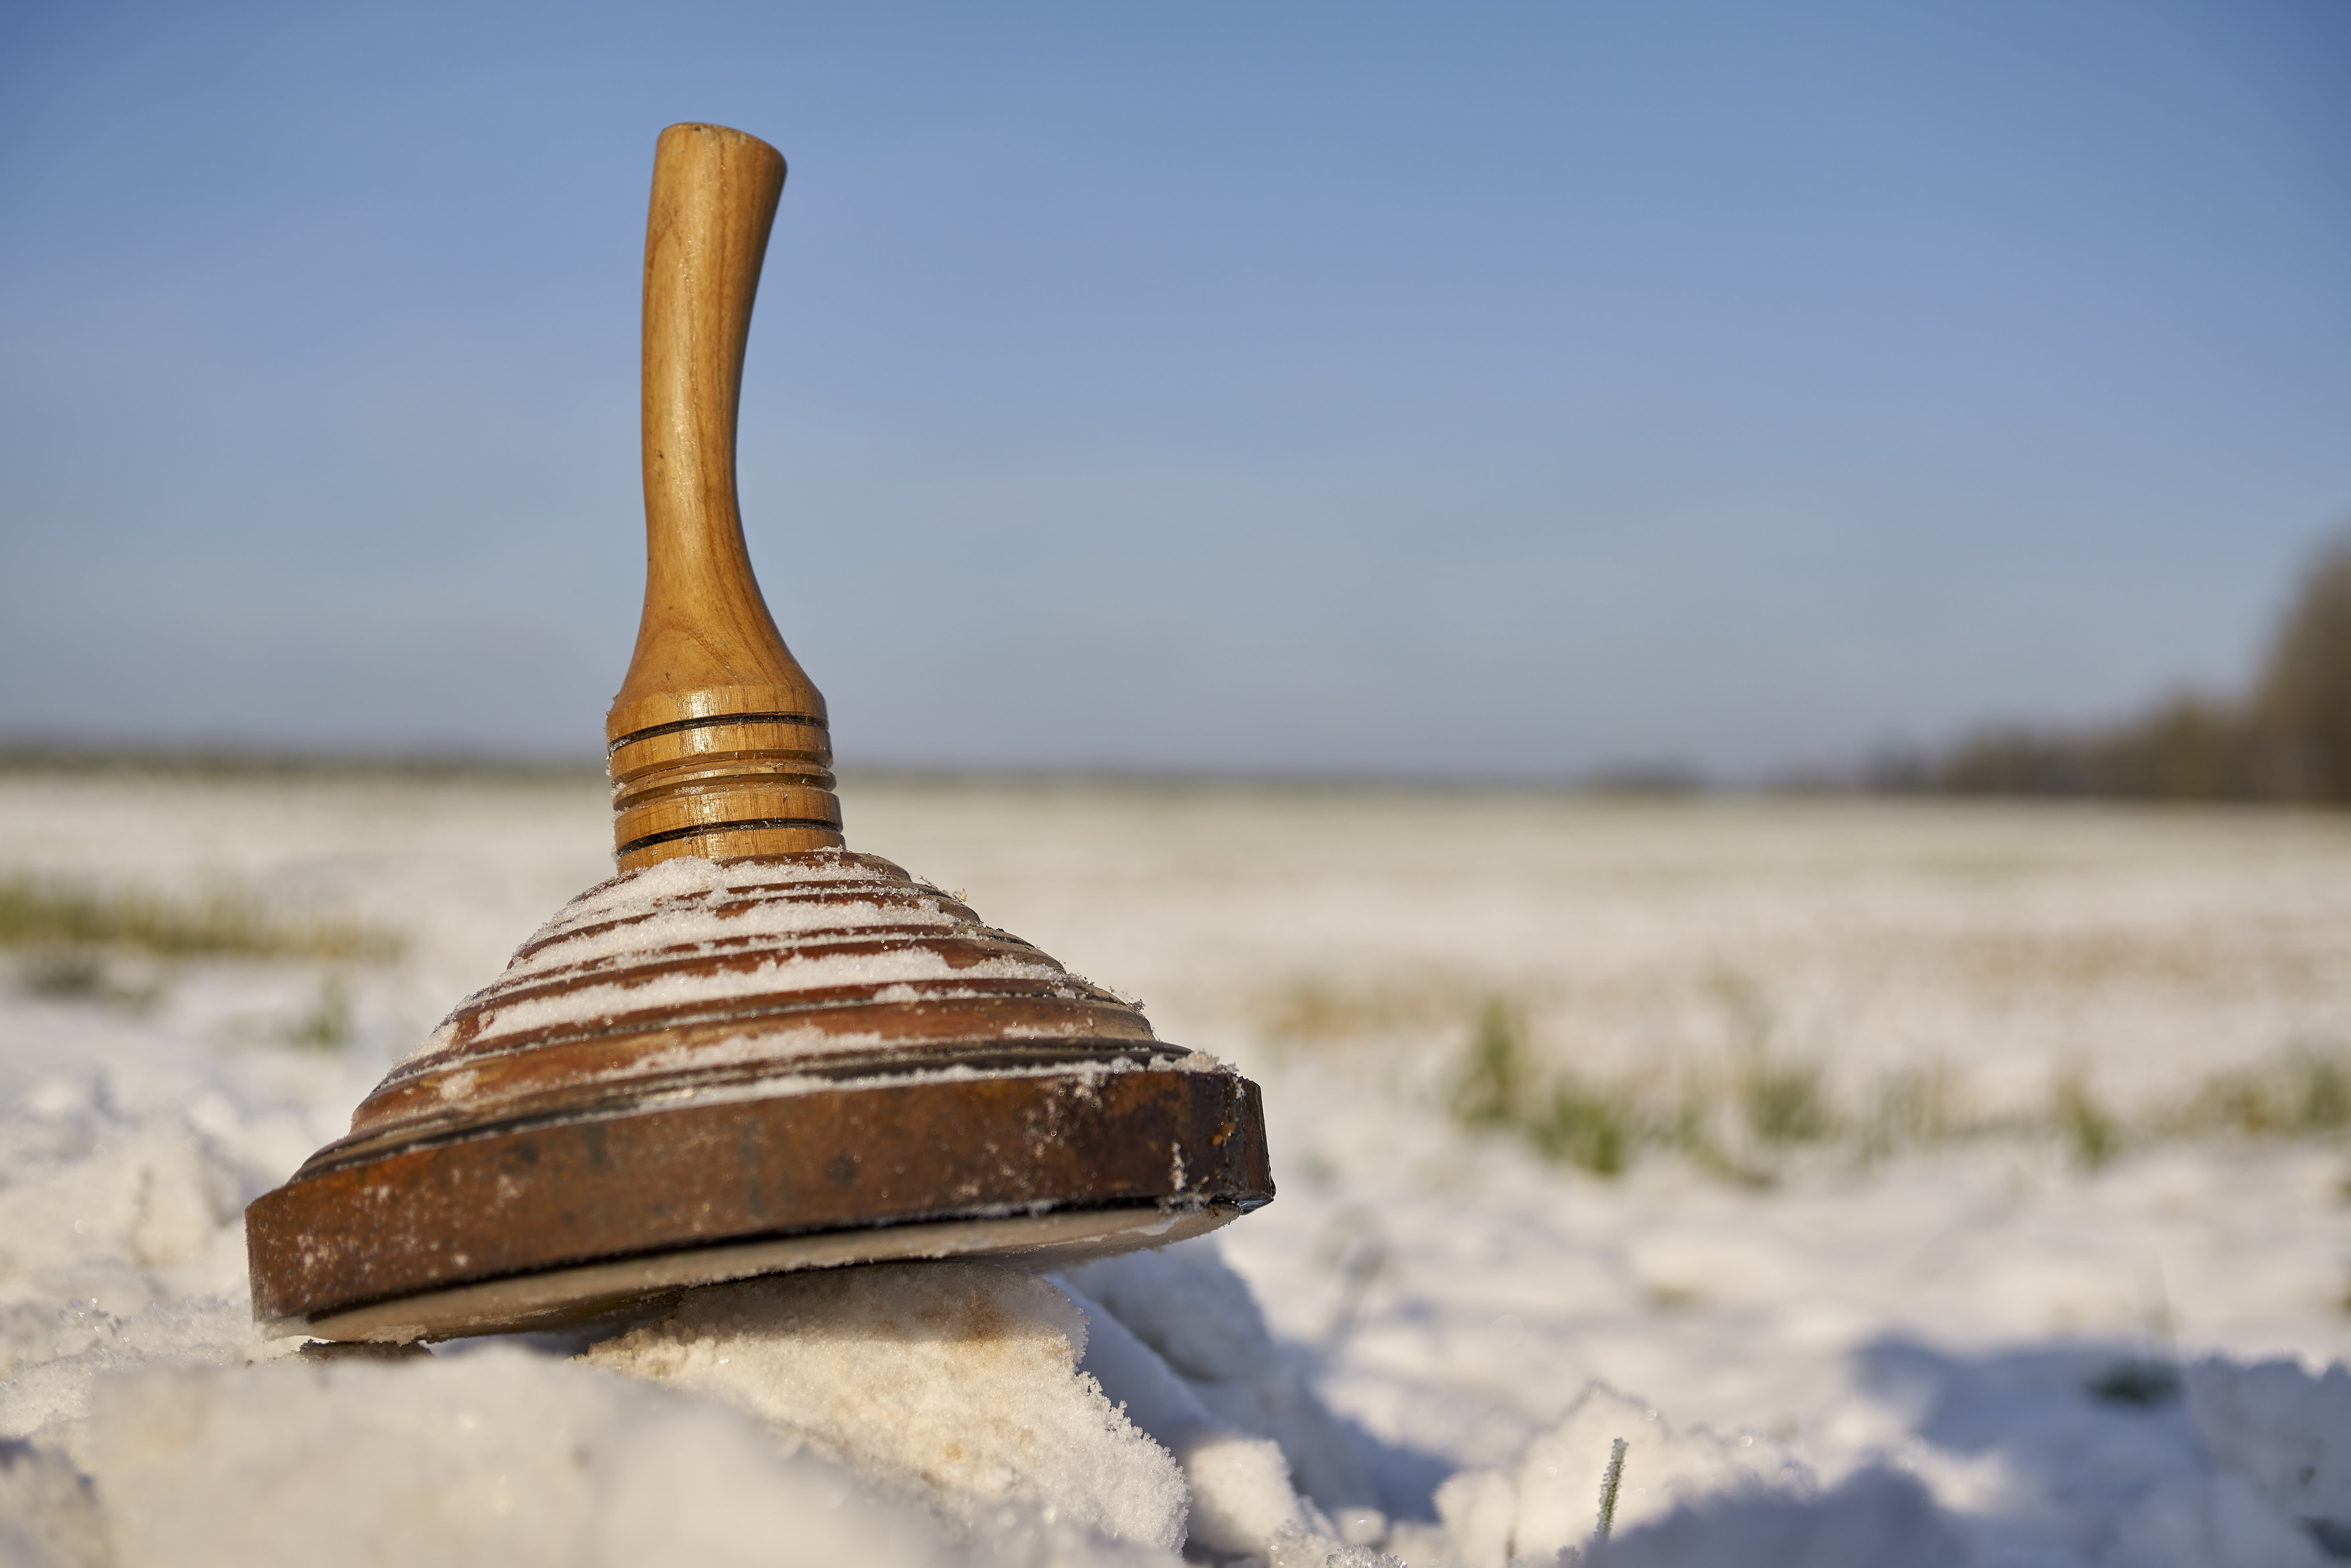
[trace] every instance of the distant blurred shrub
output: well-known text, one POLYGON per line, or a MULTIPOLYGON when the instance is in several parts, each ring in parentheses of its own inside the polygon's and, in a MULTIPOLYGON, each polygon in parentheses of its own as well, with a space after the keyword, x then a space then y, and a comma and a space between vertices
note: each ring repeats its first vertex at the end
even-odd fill
POLYGON ((1925 781, 1929 788, 1962 794, 2116 797, 2163 800, 2251 800, 2267 795, 2255 727, 2247 714, 2222 700, 2183 693, 2136 722, 2107 732, 2084 734, 2011 728, 1988 730, 1963 743, 1932 769, 1925 781))
POLYGON ((2261 680, 2242 701, 2193 693, 2176 695, 2139 718, 2108 728, 2076 731, 2011 726, 1983 730, 1937 758, 1893 758, 1873 770, 1872 782, 1883 789, 1964 794, 2109 797, 2179 800, 2277 800, 2351 806, 2351 533, 2323 548, 2308 567, 2275 635, 2261 680))
POLYGON ((2351 804, 2351 536, 2337 540, 2314 561, 2273 644, 2263 681, 2256 695, 2253 718, 2261 740, 2268 790, 2286 799, 2351 804))

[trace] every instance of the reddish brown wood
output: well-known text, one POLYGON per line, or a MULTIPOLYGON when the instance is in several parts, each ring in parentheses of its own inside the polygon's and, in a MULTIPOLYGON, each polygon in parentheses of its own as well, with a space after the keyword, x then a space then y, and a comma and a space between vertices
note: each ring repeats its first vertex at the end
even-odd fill
POLYGON ((258 1315, 297 1321, 426 1291, 599 1260, 775 1236, 1041 1209, 1159 1204, 1259 1206, 1273 1196, 1255 1089, 1245 1079, 1218 1073, 1145 1071, 888 1083, 483 1129, 367 1159, 324 1161, 251 1206, 246 1221, 258 1315))
POLYGON ((828 851, 727 862, 725 893, 685 892, 615 920, 596 913, 632 883, 627 875, 587 891, 517 953, 506 976, 458 1004, 429 1049, 396 1067, 357 1109, 350 1135, 320 1154, 392 1147, 481 1122, 561 1107, 583 1113, 662 1093, 717 1089, 783 1074, 838 1077, 950 1067, 1004 1071, 1055 1063, 1136 1063, 1168 1053, 1136 1008, 1065 969, 1027 942, 982 924, 968 907, 877 856, 828 851), (891 971, 857 984, 825 983, 824 964, 883 959, 891 971), (534 1009, 563 1012, 559 1022, 529 1022, 534 1009), (594 1008, 576 1005, 580 995, 603 998, 594 1008), (642 934, 665 927, 670 940, 642 934), (987 974, 1010 964, 1022 973, 987 974))

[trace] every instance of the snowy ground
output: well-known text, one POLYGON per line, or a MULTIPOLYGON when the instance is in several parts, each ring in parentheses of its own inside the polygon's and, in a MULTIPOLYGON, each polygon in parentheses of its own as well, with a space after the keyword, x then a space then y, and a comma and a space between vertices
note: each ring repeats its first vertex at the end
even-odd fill
POLYGON ((562 901, 606 873, 604 801, 593 783, 0 777, 0 873, 182 901, 243 897, 287 929, 368 926, 401 940, 394 958, 99 956, 37 944, 0 953, 0 1562, 1150 1563, 1270 1555, 1274 1563, 2317 1563, 2351 1550, 2351 1375, 2317 1374, 2351 1350, 2351 820, 2278 815, 1800 802, 1614 802, 1473 795, 849 783, 850 833, 1096 978, 1144 998, 1163 1037, 1233 1059, 1265 1085, 1280 1199, 1220 1242, 1056 1281, 946 1266, 740 1288, 603 1343, 456 1344, 400 1362, 299 1355, 246 1327, 239 1208, 332 1134, 382 1069, 562 901), (1590 1541, 1614 1439, 1626 1445, 1613 1544, 1590 1541))

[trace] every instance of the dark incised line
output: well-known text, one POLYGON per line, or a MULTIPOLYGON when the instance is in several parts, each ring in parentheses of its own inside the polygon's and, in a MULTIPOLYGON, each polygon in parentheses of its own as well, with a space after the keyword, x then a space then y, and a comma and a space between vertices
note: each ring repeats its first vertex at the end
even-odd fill
POLYGON ((608 756, 634 742, 697 728, 753 724, 787 724, 810 726, 830 732, 826 720, 817 716, 783 713, 757 713, 723 715, 674 721, 632 732, 608 744, 608 756))
POLYGON ((838 822, 824 820, 784 818, 736 821, 691 826, 647 835, 620 845, 615 853, 624 855, 644 848, 700 835, 750 830, 773 829, 811 829, 836 833, 841 831, 838 822))

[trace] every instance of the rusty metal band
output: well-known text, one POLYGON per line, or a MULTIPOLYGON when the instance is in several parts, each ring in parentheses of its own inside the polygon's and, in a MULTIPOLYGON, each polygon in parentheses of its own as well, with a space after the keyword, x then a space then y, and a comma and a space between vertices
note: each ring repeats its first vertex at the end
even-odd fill
POLYGON ((1226 1073, 1151 1070, 831 1086, 821 1092, 707 1103, 479 1134, 299 1176, 249 1206, 246 1229, 257 1316, 300 1321, 434 1290, 602 1260, 868 1227, 1056 1209, 1173 1203, 1257 1207, 1273 1196, 1258 1091, 1250 1081, 1226 1073))

